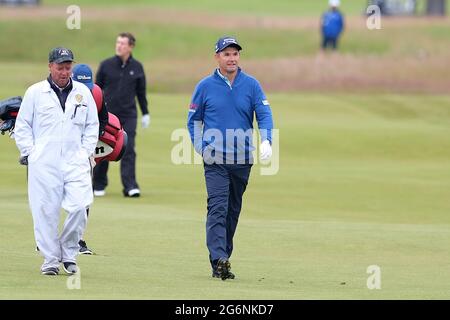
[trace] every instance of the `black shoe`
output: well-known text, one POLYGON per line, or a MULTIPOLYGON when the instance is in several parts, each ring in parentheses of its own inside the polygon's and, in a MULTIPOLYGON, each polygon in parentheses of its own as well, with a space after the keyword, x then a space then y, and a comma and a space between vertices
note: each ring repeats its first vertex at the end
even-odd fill
POLYGON ((76 274, 78 272, 78 268, 76 264, 77 263, 71 262, 63 262, 63 267, 64 271, 68 274, 76 274))
POLYGON ((44 275, 49 275, 53 276, 58 275, 59 271, 59 269, 55 267, 51 267, 41 270, 41 274, 44 275))
MULTIPOLYGON (((220 277, 219 273, 215 270, 213 270, 212 275, 213 278, 220 278, 220 277)), ((227 279, 235 279, 235 275, 230 271, 229 270, 227 279)))
POLYGON ((219 277, 223 280, 229 279, 233 279, 234 278, 234 274, 230 274, 231 266, 231 265, 228 259, 226 258, 220 258, 217 263, 216 270, 217 273, 219 277))
POLYGON ((93 253, 87 246, 86 242, 84 240, 80 240, 78 244, 79 244, 79 254, 92 255, 93 253))

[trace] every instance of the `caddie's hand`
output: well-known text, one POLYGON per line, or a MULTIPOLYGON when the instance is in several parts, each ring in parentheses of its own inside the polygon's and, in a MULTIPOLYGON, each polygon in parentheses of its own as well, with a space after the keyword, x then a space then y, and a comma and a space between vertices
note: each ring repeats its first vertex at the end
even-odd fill
POLYGON ((260 146, 260 159, 263 160, 268 160, 272 155, 272 148, 270 142, 267 140, 266 140, 262 142, 260 146))
POLYGON ((19 163, 22 165, 28 165, 28 156, 21 156, 19 160, 19 163))
POLYGON ((141 123, 143 128, 148 128, 150 124, 151 119, 150 118, 150 114, 146 114, 142 116, 141 123))

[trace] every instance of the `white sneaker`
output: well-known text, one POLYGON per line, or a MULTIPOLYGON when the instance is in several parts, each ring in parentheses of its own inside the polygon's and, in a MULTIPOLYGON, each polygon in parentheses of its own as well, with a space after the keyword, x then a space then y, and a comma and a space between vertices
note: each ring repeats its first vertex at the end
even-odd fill
POLYGON ((105 190, 94 190, 94 196, 97 197, 101 197, 105 196, 106 193, 105 190))
POLYGON ((132 189, 128 191, 127 196, 130 197, 139 197, 140 195, 140 190, 136 188, 134 189, 132 189))

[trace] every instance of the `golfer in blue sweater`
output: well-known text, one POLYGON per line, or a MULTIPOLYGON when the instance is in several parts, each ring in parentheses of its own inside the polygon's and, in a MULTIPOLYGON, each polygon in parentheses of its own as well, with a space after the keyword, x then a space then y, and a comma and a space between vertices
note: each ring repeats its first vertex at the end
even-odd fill
POLYGON ((253 121, 255 114, 261 136, 260 155, 260 160, 268 160, 272 154, 271 142, 273 125, 271 109, 264 93, 258 81, 245 73, 238 67, 241 47, 234 37, 223 37, 217 41, 215 49, 215 58, 219 67, 209 76, 200 81, 197 85, 193 94, 188 117, 188 127, 191 139, 195 149, 203 157, 206 186, 208 195, 207 204, 206 239, 212 271, 212 276, 223 280, 236 278, 234 274, 230 271, 231 267, 229 260, 233 250, 233 238, 237 226, 242 204, 242 198, 248 182, 251 169, 254 160, 252 154, 253 121))

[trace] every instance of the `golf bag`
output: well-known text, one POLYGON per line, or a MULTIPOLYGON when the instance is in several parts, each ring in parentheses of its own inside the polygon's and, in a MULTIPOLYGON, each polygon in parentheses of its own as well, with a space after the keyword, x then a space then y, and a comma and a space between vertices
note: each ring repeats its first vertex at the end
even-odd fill
POLYGON ((122 157, 126 150, 128 139, 126 132, 123 129, 118 118, 113 114, 108 112, 108 123, 106 124, 104 133, 100 136, 95 150, 94 159, 97 164, 103 160, 112 161, 119 161, 122 157))
MULTIPOLYGON (((94 155, 94 159, 97 164, 103 160, 112 161, 119 161, 122 157, 126 150, 128 139, 126 132, 123 129, 118 118, 113 114, 108 112, 108 121, 102 134, 99 138, 94 155)), ((91 91, 97 107, 97 111, 100 115, 101 110, 103 107, 103 93, 101 88, 95 83, 91 91)))
POLYGON ((0 119, 4 122, 0 126, 0 131, 3 136, 8 130, 11 134, 14 131, 15 123, 22 100, 21 96, 17 96, 4 100, 0 101, 0 119))

